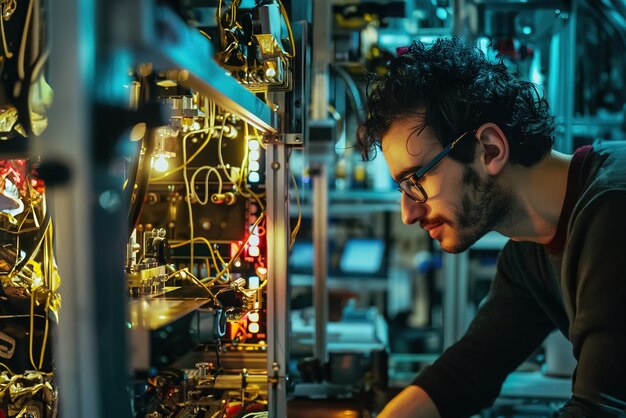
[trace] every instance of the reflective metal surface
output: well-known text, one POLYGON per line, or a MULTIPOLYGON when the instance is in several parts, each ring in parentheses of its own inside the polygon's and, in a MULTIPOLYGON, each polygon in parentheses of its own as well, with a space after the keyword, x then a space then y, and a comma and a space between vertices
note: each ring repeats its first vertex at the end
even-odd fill
POLYGON ((153 298, 151 299, 138 299, 129 301, 129 322, 132 329, 155 330, 176 320, 197 309, 208 302, 208 299, 185 300, 173 300, 162 298, 153 298))

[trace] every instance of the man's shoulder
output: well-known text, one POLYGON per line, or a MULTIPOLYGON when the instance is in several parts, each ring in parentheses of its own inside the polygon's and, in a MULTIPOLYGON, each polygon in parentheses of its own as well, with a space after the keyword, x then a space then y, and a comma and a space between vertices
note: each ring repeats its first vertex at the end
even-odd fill
POLYGON ((579 212, 591 202, 604 198, 618 199, 622 198, 626 198, 626 141, 596 141, 593 145, 593 150, 588 160, 585 164, 586 166, 583 172, 587 174, 587 179, 585 183, 583 192, 580 197, 575 213, 579 212))

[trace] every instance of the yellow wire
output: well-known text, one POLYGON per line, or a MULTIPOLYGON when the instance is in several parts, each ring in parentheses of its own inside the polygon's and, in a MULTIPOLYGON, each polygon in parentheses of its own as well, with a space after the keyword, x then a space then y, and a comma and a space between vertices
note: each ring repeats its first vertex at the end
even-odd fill
POLYGON ((6 364, 2 363, 0 363, 0 366, 4 367, 11 375, 14 375, 15 374, 6 364))
POLYGON ((267 147, 263 140, 263 136, 259 133, 256 127, 253 127, 254 133, 255 131, 255 136, 261 147, 264 149, 267 147))
POLYGON ((30 322, 29 345, 29 353, 31 364, 36 370, 37 368, 33 356, 33 347, 34 341, 33 343, 34 333, 34 316, 35 294, 35 290, 31 288, 31 293, 30 316, 30 322))
POLYGON ((54 289, 51 285, 53 280, 51 266, 52 225, 51 221, 44 233, 43 254, 43 267, 42 271, 44 288, 48 288, 44 309, 44 316, 45 322, 44 333, 40 355, 38 366, 34 362, 34 322, 35 318, 34 309, 36 301, 35 297, 38 287, 31 286, 30 322, 29 349, 29 355, 31 364, 36 370, 40 370, 43 366, 49 328, 49 320, 48 316, 50 304, 50 300, 54 289))
MULTIPOLYGON (((234 184, 237 184, 237 181, 233 180, 224 163, 223 158, 222 149, 223 133, 226 120, 228 114, 224 114, 223 116, 222 129, 219 136, 218 141, 218 158, 221 165, 222 169, 226 176, 229 181, 234 184)), ((248 152, 244 152, 244 159, 245 161, 245 156, 248 152)))
POLYGON ((168 280, 178 274, 183 273, 187 276, 187 275, 191 277, 193 282, 200 286, 200 287, 204 288, 211 297, 211 298, 215 300, 215 296, 205 284, 203 283, 186 268, 183 268, 172 273, 167 277, 167 281, 168 280))
MULTIPOLYGON (((192 207, 191 198, 190 187, 188 179, 187 171, 186 166, 183 170, 183 176, 187 199, 186 198, 187 203, 189 219, 190 233, 190 240, 193 244, 194 239, 194 230, 193 211, 192 207)), ((193 274, 194 264, 194 245, 192 244, 190 247, 190 270, 193 274)), ((183 140, 183 164, 186 165, 187 164, 186 151, 186 144, 188 136, 186 134, 183 140)), ((220 138, 223 133, 223 128, 220 135, 220 138)))
POLYGON ((244 157, 243 157, 240 169, 240 174, 239 179, 237 185, 237 189, 240 190, 241 188, 241 184, 246 174, 246 169, 249 162, 248 159, 249 153, 248 144, 249 140, 248 136, 249 134, 248 127, 248 123, 244 121, 244 157))
MULTIPOLYGON (((220 270, 220 268, 217 263, 212 245, 206 238, 202 237, 195 237, 193 241, 200 241, 205 243, 209 249, 214 265, 216 272, 220 270)), ((171 245, 172 248, 177 248, 182 246, 192 244, 192 239, 188 240, 177 243, 171 245)))
POLYGON ((209 142, 212 136, 213 132, 212 131, 217 128, 213 126, 207 128, 203 128, 198 130, 192 131, 184 135, 183 140, 184 142, 190 136, 203 132, 207 131, 207 139, 188 160, 184 160, 181 165, 167 172, 160 176, 150 178, 150 181, 160 181, 181 170, 197 157, 197 156, 206 146, 209 142))
POLYGON ((207 271, 207 277, 210 276, 211 267, 210 262, 210 261, 206 256, 204 259, 207 271))
POLYGON ((291 48, 291 53, 289 54, 284 54, 287 56, 291 58, 295 58, 296 53, 294 36, 293 35, 291 26, 285 9, 281 1, 282 0, 278 0, 278 3, 280 7, 281 14, 282 14, 286 24, 290 40, 291 48))
POLYGON ((48 293, 46 300, 46 304, 44 312, 45 312, 45 325, 41 351, 38 370, 40 370, 43 366, 44 359, 49 329, 49 321, 48 316, 49 302, 51 297, 51 293, 48 293))
MULTIPOLYGON (((240 256, 252 235, 250 233, 246 239, 239 248, 236 254, 230 259, 228 263, 223 270, 216 274, 216 278, 206 278, 211 280, 210 283, 216 280, 230 270, 230 268, 236 259, 240 256)), ((259 216, 255 222, 250 228, 250 230, 254 230, 258 226, 260 222, 265 216, 265 212, 262 212, 259 216)))
POLYGON ((301 206, 299 197, 299 193, 295 177, 292 171, 291 176, 293 182, 296 201, 298 212, 298 218, 296 224, 293 229, 290 236, 290 249, 292 249, 295 242, 295 239, 301 225, 302 214, 301 210, 301 206))

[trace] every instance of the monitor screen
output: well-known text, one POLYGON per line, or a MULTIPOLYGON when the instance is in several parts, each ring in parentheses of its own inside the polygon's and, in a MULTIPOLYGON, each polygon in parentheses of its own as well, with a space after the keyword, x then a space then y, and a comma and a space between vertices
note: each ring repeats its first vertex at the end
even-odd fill
POLYGON ((312 242, 308 241, 296 241, 292 249, 289 259, 289 263, 292 269, 296 272, 312 272, 313 268, 314 254, 314 247, 312 242))
POLYGON ((357 239, 351 239, 347 241, 342 255, 340 261, 340 268, 341 272, 351 274, 358 274, 373 275, 378 273, 382 270, 384 258, 384 244, 383 240, 377 239, 371 239, 359 238, 357 239))

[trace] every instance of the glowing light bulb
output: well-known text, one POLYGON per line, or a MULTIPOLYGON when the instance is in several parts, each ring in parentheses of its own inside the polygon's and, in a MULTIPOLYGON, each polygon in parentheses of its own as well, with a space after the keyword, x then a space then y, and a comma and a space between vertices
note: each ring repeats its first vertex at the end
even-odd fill
POLYGON ((251 246, 258 246, 260 242, 260 239, 258 235, 251 235, 248 241, 248 244, 251 246))
POLYGON ((252 171, 259 171, 260 167, 260 165, 258 161, 250 161, 249 164, 249 170, 252 171))
POLYGON ((248 279, 248 287, 251 289, 257 289, 259 286, 260 281, 258 276, 250 276, 248 279))
POLYGON ((259 332, 260 328, 259 324, 255 322, 253 322, 248 325, 248 331, 253 334, 255 334, 259 332))
POLYGON ((259 149, 260 147, 260 145, 258 141, 256 140, 250 140, 248 143, 248 148, 253 151, 255 151, 259 149))
POLYGON ((258 183, 260 180, 260 176, 258 172, 251 172, 248 177, 248 181, 251 183, 258 183))
POLYGON ((251 150, 249 153, 248 157, 251 163, 253 161, 258 161, 260 157, 260 154, 258 150, 251 150))
POLYGON ((248 249, 248 253, 251 257, 255 257, 259 256, 260 252, 259 247, 255 246, 250 246, 248 249))
POLYGON ((259 321, 260 317, 258 312, 250 312, 248 316, 249 321, 254 323, 259 321))
POLYGON ((168 159, 163 156, 159 156, 154 160, 153 165, 154 170, 158 172, 166 172, 169 166, 168 159))

